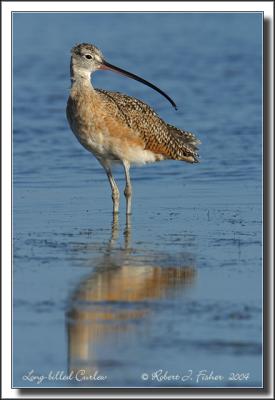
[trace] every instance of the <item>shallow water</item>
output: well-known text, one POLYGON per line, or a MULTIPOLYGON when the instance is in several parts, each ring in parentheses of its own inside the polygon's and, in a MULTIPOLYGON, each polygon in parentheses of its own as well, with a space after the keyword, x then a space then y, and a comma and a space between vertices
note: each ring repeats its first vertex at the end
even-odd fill
MULTIPOLYGON (((261 207, 262 175, 261 14, 52 14, 15 14, 13 18, 14 33, 13 192, 13 387, 104 386, 262 386, 262 212, 261 207), (107 72, 96 73, 93 79, 95 86, 126 93, 145 100, 168 122, 196 133, 201 140, 200 164, 192 165, 170 161, 132 169, 134 192, 133 217, 126 222, 123 198, 119 220, 113 220, 109 187, 104 172, 95 159, 80 146, 68 127, 65 115, 66 100, 69 92, 69 49, 77 42, 91 42, 100 47, 109 62, 140 75, 162 88, 176 101, 179 111, 175 112, 165 99, 141 84, 107 72), (76 379, 76 371, 85 371, 84 375, 76 379), (107 379, 94 379, 95 372, 107 379), (46 376, 40 383, 33 376, 46 376)), ((122 170, 118 167, 115 173, 121 190, 124 183, 122 170)))

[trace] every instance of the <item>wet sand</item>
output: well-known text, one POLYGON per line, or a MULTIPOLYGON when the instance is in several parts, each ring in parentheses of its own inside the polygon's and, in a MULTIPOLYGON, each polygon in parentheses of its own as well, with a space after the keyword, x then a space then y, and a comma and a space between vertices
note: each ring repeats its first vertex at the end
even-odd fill
MULTIPOLYGON (((111 212, 106 211, 111 205, 111 199, 104 195, 105 180, 93 190, 84 189, 76 196, 69 190, 47 190, 47 202, 41 189, 31 191, 20 203, 24 211, 16 220, 27 228, 14 238, 15 253, 14 290, 16 294, 14 309, 15 364, 19 376, 33 369, 47 375, 47 371, 85 371, 85 376, 90 376, 94 370, 108 377, 105 381, 66 381, 65 385, 143 386, 142 373, 150 375, 161 369, 172 375, 185 375, 192 369, 194 377, 203 369, 225 377, 221 382, 195 381, 160 381, 147 379, 150 386, 169 385, 219 385, 223 386, 240 385, 239 381, 227 380, 232 372, 250 373, 250 380, 241 382, 243 386, 258 385, 261 372, 261 273, 260 265, 261 253, 260 217, 256 202, 233 204, 227 196, 219 206, 213 196, 195 196, 191 191, 182 198, 167 195, 164 184, 151 194, 148 183, 148 196, 139 196, 139 182, 135 182, 136 199, 133 216, 127 225, 123 212, 114 224, 111 212), (89 196, 94 204, 100 204, 95 213, 87 209, 89 196), (39 207, 37 213, 33 208, 34 201, 39 207), (23 342, 27 357, 22 349, 23 342)), ((175 191, 180 189, 175 180, 170 182, 175 191)), ((44 385, 51 386, 54 382, 45 380, 44 385)), ((54 385, 63 386, 65 382, 57 381, 54 385)))

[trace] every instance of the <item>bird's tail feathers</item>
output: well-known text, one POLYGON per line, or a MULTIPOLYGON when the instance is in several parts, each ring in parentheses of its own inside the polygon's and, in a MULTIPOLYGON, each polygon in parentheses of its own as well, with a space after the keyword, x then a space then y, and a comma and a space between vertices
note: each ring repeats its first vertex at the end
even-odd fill
POLYGON ((168 125, 169 129, 169 133, 170 133, 177 144, 178 146, 178 155, 177 159, 181 159, 188 162, 194 163, 199 162, 198 158, 199 156, 198 152, 198 148, 197 146, 202 143, 201 142, 193 133, 187 131, 181 130, 171 125, 168 125))

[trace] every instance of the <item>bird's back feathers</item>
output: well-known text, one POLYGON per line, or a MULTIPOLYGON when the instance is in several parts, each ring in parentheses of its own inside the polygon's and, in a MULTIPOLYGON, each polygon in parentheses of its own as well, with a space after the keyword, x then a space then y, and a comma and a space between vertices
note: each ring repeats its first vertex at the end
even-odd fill
POLYGON ((132 130, 134 135, 137 135, 144 140, 144 150, 149 150, 162 155, 166 159, 182 160, 193 163, 198 161, 197 145, 201 142, 191 133, 177 128, 165 122, 156 114, 154 110, 145 103, 135 98, 116 92, 107 91, 100 89, 95 89, 100 98, 112 112, 115 113, 114 117, 121 119, 132 130))

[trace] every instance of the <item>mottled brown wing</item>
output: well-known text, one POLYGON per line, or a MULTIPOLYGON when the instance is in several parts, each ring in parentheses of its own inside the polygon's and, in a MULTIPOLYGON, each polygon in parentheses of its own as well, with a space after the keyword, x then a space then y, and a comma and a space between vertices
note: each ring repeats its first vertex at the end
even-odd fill
POLYGON ((97 93, 115 106, 111 108, 116 110, 116 118, 119 118, 131 128, 133 132, 142 138, 145 144, 145 149, 150 150, 158 154, 161 154, 168 159, 183 160, 190 162, 197 162, 197 149, 196 145, 200 143, 192 133, 181 130, 171 125, 167 124, 156 114, 154 110, 145 103, 135 98, 116 92, 107 91, 100 89, 96 89, 97 93))

